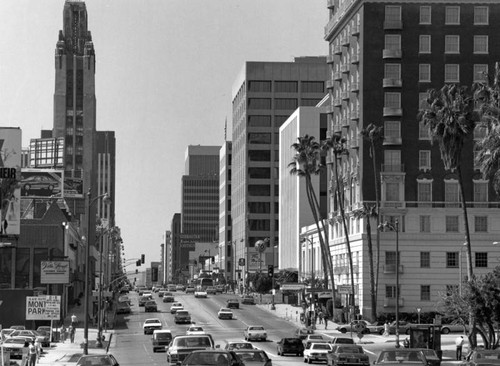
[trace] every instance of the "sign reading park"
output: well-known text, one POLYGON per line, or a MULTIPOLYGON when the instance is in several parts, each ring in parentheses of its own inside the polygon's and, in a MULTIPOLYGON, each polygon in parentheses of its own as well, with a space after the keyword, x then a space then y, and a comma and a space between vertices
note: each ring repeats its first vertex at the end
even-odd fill
POLYGON ((60 310, 61 296, 52 296, 26 296, 26 320, 60 320, 60 310))

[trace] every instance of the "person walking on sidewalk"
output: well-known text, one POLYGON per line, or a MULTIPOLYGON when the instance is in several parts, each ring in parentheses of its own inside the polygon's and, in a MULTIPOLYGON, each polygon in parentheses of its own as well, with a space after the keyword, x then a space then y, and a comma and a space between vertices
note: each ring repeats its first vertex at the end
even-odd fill
POLYGON ((328 323, 328 317, 326 316, 324 317, 325 331, 327 329, 328 323))
POLYGON ((34 344, 34 341, 32 341, 28 348, 29 350, 29 366, 36 366, 37 356, 37 350, 34 344))
POLYGON ((77 325, 77 321, 78 323, 77 316, 74 314, 72 314, 71 319, 71 324, 73 327, 74 329, 77 325))
POLYGON ((319 324, 322 324, 323 322, 324 314, 320 309, 318 316, 319 320, 319 324))
POLYGON ((66 341, 67 337, 67 330, 64 324, 65 323, 62 323, 60 329, 60 339, 63 344, 66 341))
POLYGON ((456 360, 461 360, 462 358, 462 348, 464 343, 464 339, 463 336, 460 336, 455 339, 456 351, 456 360))
POLYGON ((30 345, 28 341, 26 341, 22 349, 22 355, 21 366, 28 366, 29 358, 29 345, 30 345))
POLYGON ((69 328, 70 342, 73 343, 74 343, 75 333, 75 328, 71 325, 69 328))

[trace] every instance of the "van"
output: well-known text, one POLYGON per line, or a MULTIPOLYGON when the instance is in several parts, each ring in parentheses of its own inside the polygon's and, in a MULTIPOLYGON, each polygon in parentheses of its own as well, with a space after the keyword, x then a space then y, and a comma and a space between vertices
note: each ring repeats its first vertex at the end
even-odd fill
POLYGON ((154 330, 153 333, 152 338, 152 342, 153 352, 157 352, 157 350, 160 350, 165 351, 165 347, 168 346, 172 339, 172 335, 170 330, 154 330))

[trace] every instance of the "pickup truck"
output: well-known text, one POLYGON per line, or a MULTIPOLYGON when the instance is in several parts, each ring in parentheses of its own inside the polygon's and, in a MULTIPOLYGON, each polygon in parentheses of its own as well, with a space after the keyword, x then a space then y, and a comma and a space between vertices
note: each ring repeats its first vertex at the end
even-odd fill
POLYGON ((266 341, 267 339, 267 333, 263 326, 249 326, 244 330, 244 335, 245 341, 248 341, 253 339, 255 340, 259 340, 266 341))
POLYGON ((197 335, 175 336, 172 340, 169 346, 164 349, 166 349, 167 363, 169 365, 177 365, 181 363, 192 351, 201 350, 205 350, 214 349, 215 345, 212 337, 208 333, 203 335, 197 335))

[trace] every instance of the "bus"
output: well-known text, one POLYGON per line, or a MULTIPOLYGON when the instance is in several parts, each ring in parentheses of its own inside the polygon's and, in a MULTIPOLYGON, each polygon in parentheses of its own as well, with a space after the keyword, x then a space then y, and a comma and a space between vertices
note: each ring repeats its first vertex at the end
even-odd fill
POLYGON ((212 278, 198 278, 196 281, 196 289, 206 291, 207 287, 209 287, 214 286, 212 278))

